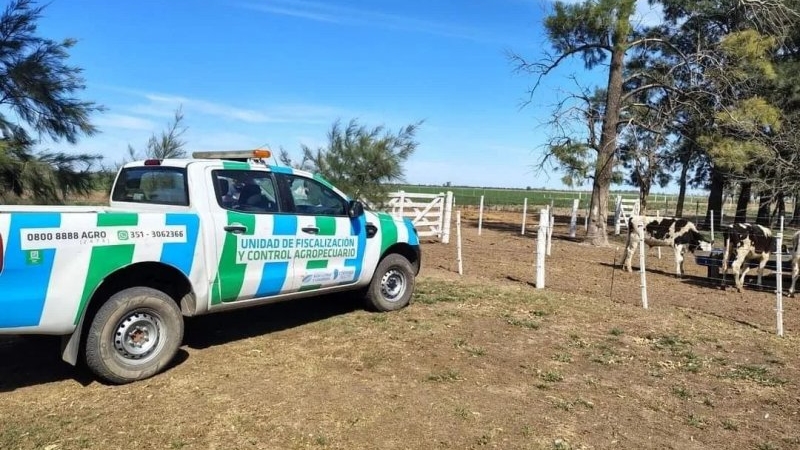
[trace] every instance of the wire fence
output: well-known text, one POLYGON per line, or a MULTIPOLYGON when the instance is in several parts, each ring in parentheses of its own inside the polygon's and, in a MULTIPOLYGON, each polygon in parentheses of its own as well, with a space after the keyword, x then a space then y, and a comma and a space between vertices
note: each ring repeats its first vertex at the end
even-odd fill
MULTIPOLYGON (((611 238, 612 249, 569 245, 582 243, 580 233, 577 237, 572 234, 573 223, 568 215, 557 213, 551 223, 542 223, 539 209, 528 211, 525 227, 522 216, 508 212, 491 217, 471 209, 468 213, 456 206, 454 216, 463 217, 459 234, 464 240, 463 253, 458 239, 458 272, 481 277, 493 276, 537 287, 582 293, 596 297, 607 297, 615 302, 648 306, 648 289, 652 289, 649 306, 673 306, 683 309, 694 310, 770 332, 783 333, 783 306, 774 299, 787 295, 791 280, 791 270, 785 253, 779 282, 774 265, 767 265, 761 285, 757 284, 757 263, 749 261, 744 264, 750 268, 744 283, 744 294, 736 293, 733 271, 729 269, 723 283, 722 275, 699 264, 692 253, 686 251, 684 265, 690 270, 680 278, 677 274, 677 260, 672 247, 647 247, 644 253, 645 271, 640 274, 641 255, 638 250, 632 256, 632 275, 623 268, 627 230, 620 236, 611 238), (549 227, 546 244, 539 233, 540 224, 549 227), (741 303, 742 296, 750 300, 741 303), (781 311, 777 320, 776 311, 781 311)), ((794 331, 800 329, 800 321, 794 304, 789 302, 788 329, 794 331)), ((790 244, 792 231, 784 228, 784 244, 790 244)), ((456 245, 451 245, 452 261, 456 262, 456 245)))

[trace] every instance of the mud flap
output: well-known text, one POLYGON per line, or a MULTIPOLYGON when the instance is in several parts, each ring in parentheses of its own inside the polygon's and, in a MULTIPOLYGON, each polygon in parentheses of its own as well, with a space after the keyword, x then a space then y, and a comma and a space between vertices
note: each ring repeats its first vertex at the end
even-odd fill
POLYGON ((80 348, 82 329, 85 315, 83 315, 72 334, 62 336, 61 341, 61 346, 62 360, 74 366, 76 365, 80 348))

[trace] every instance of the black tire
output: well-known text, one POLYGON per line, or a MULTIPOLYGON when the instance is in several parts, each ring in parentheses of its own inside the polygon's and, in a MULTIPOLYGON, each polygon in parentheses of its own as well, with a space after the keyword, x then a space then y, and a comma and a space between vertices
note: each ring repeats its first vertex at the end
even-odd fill
POLYGON ((126 289, 115 294, 97 311, 88 329, 85 344, 85 358, 88 368, 102 379, 117 384, 124 384, 148 378, 158 373, 173 360, 183 340, 184 326, 183 318, 176 302, 163 292, 148 287, 135 287, 126 289), (133 342, 143 336, 145 341, 133 342))
POLYGON ((411 263, 404 256, 397 254, 389 254, 378 265, 366 293, 366 298, 370 306, 379 311, 394 311, 406 307, 411 301, 415 284, 415 274, 411 263))

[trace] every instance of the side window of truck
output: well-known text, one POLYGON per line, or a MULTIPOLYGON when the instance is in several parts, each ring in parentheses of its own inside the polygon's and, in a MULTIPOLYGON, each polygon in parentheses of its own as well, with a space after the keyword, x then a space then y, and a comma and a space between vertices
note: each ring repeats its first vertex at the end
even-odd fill
POLYGON ((184 206, 189 206, 188 187, 186 181, 185 169, 177 167, 153 166, 145 166, 122 169, 111 197, 114 201, 184 206))
POLYGON ((294 213, 302 215, 324 215, 343 216, 347 214, 347 202, 335 192, 321 183, 313 179, 294 175, 284 174, 276 174, 276 178, 282 183, 284 188, 281 192, 288 192, 291 201, 289 207, 294 213))
POLYGON ((253 213, 279 213, 278 200, 272 174, 266 171, 236 170, 216 170, 211 173, 218 204, 225 209, 253 213))

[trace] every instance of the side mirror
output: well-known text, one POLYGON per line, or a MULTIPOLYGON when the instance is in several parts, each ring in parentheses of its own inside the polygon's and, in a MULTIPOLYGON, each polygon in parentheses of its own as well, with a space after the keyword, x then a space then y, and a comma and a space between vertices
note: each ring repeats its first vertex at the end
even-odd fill
POLYGON ((362 216, 364 213, 364 208, 362 203, 356 200, 351 200, 348 204, 347 213, 350 218, 356 218, 362 216))

